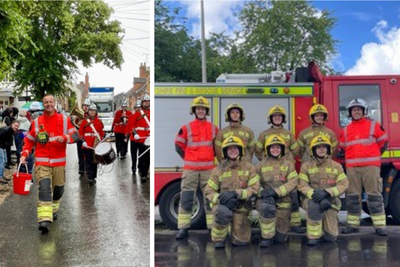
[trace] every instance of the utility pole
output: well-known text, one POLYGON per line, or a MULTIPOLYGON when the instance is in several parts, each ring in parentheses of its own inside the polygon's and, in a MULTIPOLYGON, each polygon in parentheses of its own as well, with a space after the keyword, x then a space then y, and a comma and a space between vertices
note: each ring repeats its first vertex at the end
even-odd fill
POLYGON ((201 0, 201 38, 202 56, 202 83, 207 83, 207 78, 206 59, 206 46, 205 33, 204 10, 204 0, 201 0))

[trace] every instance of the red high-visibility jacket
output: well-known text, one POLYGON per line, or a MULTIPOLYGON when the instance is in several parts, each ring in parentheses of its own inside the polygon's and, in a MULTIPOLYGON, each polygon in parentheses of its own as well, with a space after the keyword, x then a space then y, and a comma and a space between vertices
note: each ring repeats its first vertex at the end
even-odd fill
POLYGON ((184 169, 195 170, 209 170, 215 168, 214 158, 215 156, 213 143, 217 133, 218 133, 218 127, 206 120, 201 120, 195 119, 195 120, 186 125, 181 128, 176 138, 175 143, 176 151, 184 159, 184 169))
POLYGON ((150 127, 147 122, 145 118, 146 117, 150 123, 150 109, 147 110, 141 109, 139 111, 135 111, 133 115, 129 117, 128 124, 128 132, 130 135, 130 139, 131 141, 135 141, 139 143, 144 143, 147 137, 151 136, 150 135, 150 127), (134 138, 135 133, 139 134, 140 139, 136 140, 134 138))
POLYGON ((128 110, 124 111, 122 110, 118 110, 115 114, 115 116, 112 124, 112 128, 115 134, 116 133, 120 133, 127 134, 128 132, 128 120, 130 116, 132 116, 133 113, 132 112, 128 110))
POLYGON ((380 150, 388 140, 388 136, 381 125, 378 122, 363 118, 357 121, 353 121, 343 129, 339 139, 341 148, 345 150, 346 167, 371 166, 381 166, 381 154, 380 150))
MULTIPOLYGON (((104 126, 101 120, 96 115, 93 119, 87 118, 83 120, 80 126, 79 130, 79 134, 89 147, 94 148, 94 146, 96 135, 92 128, 89 124, 92 124, 99 136, 99 138, 98 142, 101 141, 104 136, 104 132, 103 130, 104 126)), ((81 147, 84 149, 89 149, 91 148, 81 147)))
POLYGON ((35 152, 35 166, 48 166, 52 167, 57 166, 65 166, 66 162, 66 147, 67 143, 76 143, 79 139, 79 134, 68 117, 62 114, 55 113, 52 115, 45 114, 40 116, 33 121, 27 135, 24 139, 24 144, 21 155, 27 157, 34 147, 36 147, 35 152), (49 140, 45 145, 35 141, 41 126, 43 126, 43 130, 49 134, 49 140), (61 136, 65 141, 61 143, 55 140, 61 136))

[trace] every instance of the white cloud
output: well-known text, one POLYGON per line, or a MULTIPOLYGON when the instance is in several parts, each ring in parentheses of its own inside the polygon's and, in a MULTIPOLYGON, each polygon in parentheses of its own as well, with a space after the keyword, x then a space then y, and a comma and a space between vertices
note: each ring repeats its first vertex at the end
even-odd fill
POLYGON ((387 22, 381 19, 372 30, 377 39, 377 42, 373 42, 363 45, 361 52, 361 57, 357 60, 356 65, 346 72, 346 75, 355 75, 360 74, 364 75, 381 74, 395 74, 399 72, 400 66, 400 29, 396 27, 389 28, 387 22))
MULTIPOLYGON (((220 1, 204 0, 205 31, 206 38, 208 38, 210 32, 217 33, 224 31, 230 36, 239 24, 237 20, 234 16, 234 13, 243 2, 244 1, 232 1, 226 0, 220 1)), ((195 20, 192 25, 192 31, 188 34, 200 39, 201 35, 200 7, 200 1, 198 0, 196 1, 182 1, 182 5, 186 7, 187 12, 185 15, 187 18, 195 20)))

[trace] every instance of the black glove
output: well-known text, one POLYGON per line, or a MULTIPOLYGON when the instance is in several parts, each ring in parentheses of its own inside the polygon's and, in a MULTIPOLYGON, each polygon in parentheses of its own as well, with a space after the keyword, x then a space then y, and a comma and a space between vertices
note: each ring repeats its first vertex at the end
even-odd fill
POLYGON ((263 201, 268 204, 273 205, 275 205, 276 201, 275 203, 275 198, 271 196, 269 197, 267 197, 263 198, 263 201))
POLYGON ((261 191, 261 198, 263 198, 263 199, 268 197, 272 197, 276 198, 278 196, 276 192, 273 190, 275 189, 273 189, 269 187, 270 188, 266 188, 261 191))
POLYGON ((231 198, 225 205, 228 209, 233 210, 235 208, 236 208, 238 202, 237 198, 231 198))
POLYGON ((326 211, 328 210, 332 207, 330 201, 328 199, 324 199, 320 201, 319 206, 320 204, 320 208, 322 211, 326 211))
POLYGON ((229 200, 235 198, 235 200, 238 196, 238 194, 234 191, 224 191, 226 192, 222 192, 219 196, 219 203, 225 205, 226 205, 229 200))
POLYGON ((316 189, 313 194, 312 196, 312 200, 317 203, 319 203, 324 199, 328 198, 331 195, 328 192, 322 189, 316 189))

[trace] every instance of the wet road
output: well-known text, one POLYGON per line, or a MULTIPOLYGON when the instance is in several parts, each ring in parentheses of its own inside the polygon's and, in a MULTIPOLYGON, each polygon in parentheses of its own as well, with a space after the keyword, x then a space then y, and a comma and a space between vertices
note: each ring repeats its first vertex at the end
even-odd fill
POLYGON ((66 171, 67 183, 60 207, 59 218, 51 225, 49 234, 43 235, 37 230, 36 211, 36 185, 32 186, 29 196, 11 194, 0 207, 0 266, 149 266, 150 259, 149 200, 149 182, 142 184, 139 177, 131 177, 131 159, 116 160, 113 167, 107 165, 102 175, 98 176, 96 186, 90 186, 85 178, 78 178, 78 167, 76 151, 76 145, 69 145, 67 152, 68 159, 66 171))
POLYGON ((176 231, 159 229, 155 231, 155 266, 159 267, 172 266, 207 266, 214 267, 233 266, 242 267, 257 266, 280 267, 300 266, 305 267, 315 267, 330 266, 334 267, 345 266, 357 267, 378 266, 396 267, 400 266, 400 226, 388 226, 388 237, 379 237, 375 235, 372 226, 363 226, 359 233, 346 236, 339 236, 337 243, 323 243, 315 247, 306 246, 306 235, 290 234, 288 243, 274 245, 268 248, 259 248, 259 233, 253 229, 252 244, 245 247, 226 246, 225 250, 215 250, 207 230, 190 231, 190 236, 188 240, 176 241, 175 237, 176 231))

